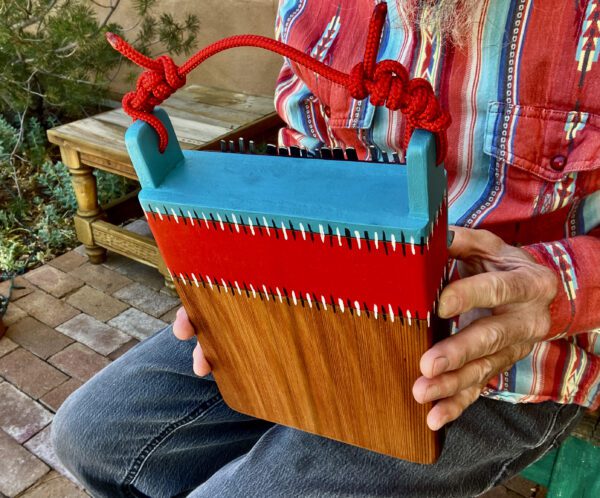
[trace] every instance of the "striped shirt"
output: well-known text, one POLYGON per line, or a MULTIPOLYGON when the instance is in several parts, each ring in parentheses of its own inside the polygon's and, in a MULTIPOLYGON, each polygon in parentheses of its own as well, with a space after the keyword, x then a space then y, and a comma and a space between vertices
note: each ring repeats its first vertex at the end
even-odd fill
MULTIPOLYGON (((409 24, 402 0, 389 0, 387 20, 378 59, 394 59, 407 66, 412 76, 429 79, 453 120, 448 136, 450 147, 445 163, 449 181, 449 216, 452 224, 491 230, 510 244, 522 246, 543 264, 556 271, 560 291, 551 306, 552 326, 546 341, 537 344, 530 355, 490 382, 483 394, 511 402, 538 402, 549 400, 597 408, 600 404, 600 60, 600 0, 483 0, 474 6, 473 22, 460 49, 444 41, 439 34, 409 24)), ((401 113, 353 99, 346 90, 287 60, 276 83, 276 108, 288 126, 281 130, 279 140, 282 146, 318 147, 355 147, 360 158, 368 158, 370 144, 383 151, 403 153, 401 145, 405 124, 401 113)), ((362 58, 369 20, 376 0, 280 0, 276 28, 277 38, 346 73, 362 58)))

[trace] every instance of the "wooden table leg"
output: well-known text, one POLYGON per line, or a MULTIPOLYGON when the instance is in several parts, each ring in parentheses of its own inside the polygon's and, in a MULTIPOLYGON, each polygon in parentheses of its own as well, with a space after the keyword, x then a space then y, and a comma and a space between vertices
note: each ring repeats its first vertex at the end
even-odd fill
POLYGON ((159 253, 159 256, 157 268, 159 272, 163 275, 165 288, 168 290, 171 295, 176 296, 177 294, 174 283, 168 271, 163 259, 159 253))
POLYGON ((62 161, 69 169, 78 207, 74 221, 78 239, 84 244, 86 252, 91 263, 96 264, 100 264, 106 260, 106 249, 96 245, 94 242, 91 225, 95 220, 104 218, 104 215, 98 203, 96 179, 91 168, 81 164, 78 151, 66 146, 60 147, 61 153, 62 161))

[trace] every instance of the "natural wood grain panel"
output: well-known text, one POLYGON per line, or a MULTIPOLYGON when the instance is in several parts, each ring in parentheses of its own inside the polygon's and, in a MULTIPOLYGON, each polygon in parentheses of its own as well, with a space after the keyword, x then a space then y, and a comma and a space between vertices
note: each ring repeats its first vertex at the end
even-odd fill
POLYGON ((225 401, 234 409, 258 417, 408 460, 425 463, 433 462, 440 452, 440 441, 438 435, 426 428, 426 415, 432 404, 420 405, 412 398, 412 385, 419 375, 418 360, 431 343, 431 334, 425 322, 414 320, 411 324, 356 315, 309 307, 308 303, 294 305, 271 298, 267 300, 222 288, 211 289, 177 282, 176 287, 199 334, 199 338, 225 401))

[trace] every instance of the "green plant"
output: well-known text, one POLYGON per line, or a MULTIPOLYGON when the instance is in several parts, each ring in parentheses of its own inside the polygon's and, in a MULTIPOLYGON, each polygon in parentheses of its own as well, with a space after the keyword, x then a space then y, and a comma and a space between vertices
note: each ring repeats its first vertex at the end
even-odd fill
POLYGON ((0 104, 3 111, 37 116, 40 120, 43 114, 50 114, 78 116, 90 106, 97 106, 105 94, 106 88, 123 58, 107 44, 104 35, 105 31, 114 31, 128 38, 142 52, 149 54, 161 47, 172 53, 187 53, 193 49, 199 25, 198 18, 192 14, 183 15, 183 20, 177 21, 170 13, 156 13, 158 0, 137 0, 130 2, 137 20, 125 29, 111 20, 124 3, 120 0, 108 0, 100 2, 92 0, 3 0, 0 6, 0 104))
MULTIPOLYGON (((76 209, 76 202, 67 167, 59 161, 54 161, 46 146, 44 127, 34 118, 28 119, 24 125, 18 156, 20 168, 16 172, 19 176, 20 196, 12 186, 12 171, 8 167, 8 153, 19 139, 20 131, 17 124, 12 124, 0 116, 0 207, 0 280, 44 261, 75 245, 76 239, 71 221, 76 209)), ((99 199, 103 204, 119 197, 132 190, 135 184, 121 177, 98 171, 97 178, 99 199)))
MULTIPOLYGON (((119 0, 1 0, 0 8, 0 281, 11 273, 19 272, 64 250, 76 243, 71 221, 76 205, 67 169, 56 158, 46 139, 46 129, 69 119, 82 117, 101 108, 109 86, 124 61, 106 42, 104 35, 109 30, 120 34, 146 55, 155 55, 158 49, 177 54, 190 52, 194 47, 199 25, 197 16, 189 14, 176 17, 168 13, 158 12, 158 0, 132 0, 128 6, 132 8, 135 18, 131 25, 123 27, 113 21, 114 14, 127 3, 119 0)), ((100 172, 97 176, 100 202, 106 203, 132 190, 131 181, 100 172)))

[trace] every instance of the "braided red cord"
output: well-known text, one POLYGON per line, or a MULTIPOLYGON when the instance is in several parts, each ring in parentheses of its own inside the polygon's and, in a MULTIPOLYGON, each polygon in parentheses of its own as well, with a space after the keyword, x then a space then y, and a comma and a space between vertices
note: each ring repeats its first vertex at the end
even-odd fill
POLYGON ((450 115, 442 109, 429 82, 421 78, 410 79, 408 72, 401 63, 391 60, 376 61, 388 6, 380 2, 375 8, 369 28, 363 61, 355 65, 349 75, 334 69, 304 53, 279 41, 256 35, 241 35, 229 37, 215 43, 198 52, 179 68, 169 56, 163 55, 154 60, 140 53, 120 37, 112 33, 106 33, 108 41, 116 50, 136 64, 146 69, 138 79, 135 91, 127 93, 122 100, 124 111, 133 118, 147 122, 159 134, 159 151, 164 152, 168 142, 168 136, 165 127, 152 113, 153 109, 185 84, 187 74, 207 59, 218 53, 231 48, 246 46, 258 47, 280 54, 331 81, 348 89, 351 96, 359 101, 369 97, 373 105, 386 107, 391 110, 399 110, 405 115, 407 123, 403 145, 407 146, 414 129, 419 128, 435 133, 437 138, 437 163, 442 163, 447 151, 446 131, 451 123, 450 115))

